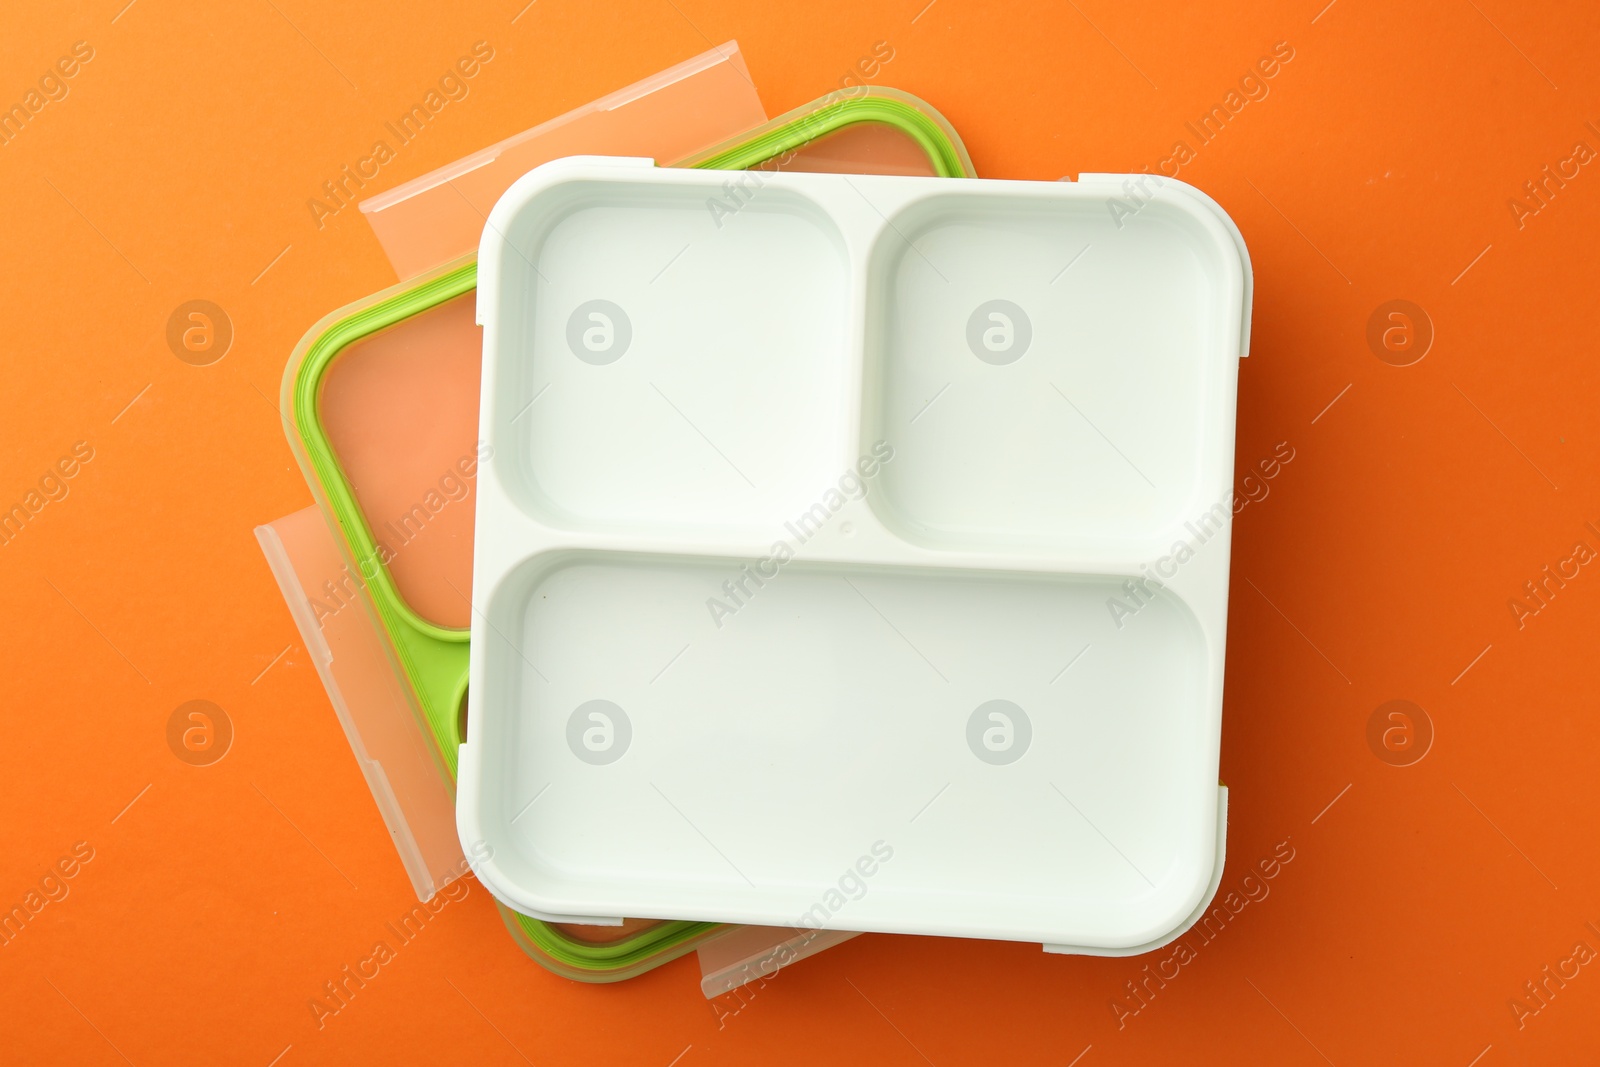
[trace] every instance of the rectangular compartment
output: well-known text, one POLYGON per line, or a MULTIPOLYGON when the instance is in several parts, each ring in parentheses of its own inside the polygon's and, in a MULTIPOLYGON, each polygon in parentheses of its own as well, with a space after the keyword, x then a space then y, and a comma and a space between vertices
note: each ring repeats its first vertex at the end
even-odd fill
POLYGON ((598 157, 555 162, 521 180, 495 208, 480 254, 479 319, 486 329, 481 424, 495 451, 479 486, 469 741, 462 747, 459 829, 494 846, 477 873, 494 894, 531 914, 705 917, 739 922, 1005 938, 1115 953, 1176 936, 1215 887, 1222 846, 1217 775, 1230 529, 1214 516, 1231 483, 1237 361, 1247 343, 1250 269, 1235 227, 1208 198, 1167 181, 1119 228, 1104 207, 1129 178, 1106 175, 1079 183, 941 182, 906 176, 768 175, 729 226, 762 210, 790 221, 761 234, 771 256, 797 252, 794 271, 736 286, 752 312, 738 336, 708 341, 704 293, 749 270, 748 249, 679 211, 718 194, 715 178, 598 157), (745 507, 751 493, 712 493, 693 450, 644 432, 639 383, 670 379, 690 409, 722 412, 733 373, 745 395, 785 395, 806 418, 797 431, 775 414, 730 439, 795 473, 785 491, 745 507), (561 335, 587 289, 556 298, 538 275, 552 234, 586 211, 649 204, 636 229, 586 227, 580 274, 603 280, 638 341, 599 364, 561 335), (835 314, 804 302, 835 281, 844 288, 837 349, 809 332, 803 349, 773 342, 805 312, 820 322, 835 314), (552 380, 583 401, 531 448, 518 413, 552 380), (572 466, 562 495, 585 509, 552 508, 541 454, 589 462, 595 422, 612 429, 592 470, 572 466), (664 305, 649 292, 665 255, 689 260, 682 299, 664 305), (836 234, 837 256, 804 255, 817 233, 836 234))
POLYGON ((517 713, 481 718, 482 775, 498 787, 482 800, 477 826, 495 846, 493 861, 501 875, 559 914, 646 914, 750 922, 781 916, 790 924, 980 936, 1000 908, 1018 936, 1076 944, 1165 915, 1140 933, 1148 940, 1191 910, 1211 876, 1213 812, 1191 801, 1214 787, 1216 738, 1207 727, 1205 638, 1182 600, 1160 594, 1123 633, 1108 625, 1104 600, 1122 593, 1115 578, 787 563, 756 587, 745 560, 579 553, 538 555, 501 583, 488 609, 485 683, 491 694, 514 694, 517 713), (843 908, 814 908, 829 886, 817 874, 848 870, 860 854, 878 857, 869 888, 843 908), (707 605, 739 599, 736 614, 717 617, 707 605))

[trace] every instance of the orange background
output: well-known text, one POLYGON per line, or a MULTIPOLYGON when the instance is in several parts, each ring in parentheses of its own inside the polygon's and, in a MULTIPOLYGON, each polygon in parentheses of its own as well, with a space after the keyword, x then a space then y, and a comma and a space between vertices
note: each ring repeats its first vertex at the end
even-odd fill
POLYGON ((1595 366, 1600 167, 1588 164, 1521 227, 1506 202, 1581 140, 1600 149, 1600 8, 1487 0, 1190 5, 841 2, 785 8, 714 2, 424 4, 400 0, 356 10, 297 0, 212 4, 111 0, 91 5, 9 5, 0 39, 0 102, 19 98, 79 39, 96 55, 0 154, 5 266, 0 294, 0 505, 19 499, 80 440, 95 456, 0 554, 7 710, 0 754, 0 903, 9 908, 80 840, 95 850, 69 887, 0 952, 0 1061, 281 1065, 368 1062, 761 1063, 1551 1063, 1590 1059, 1600 1031, 1600 962, 1585 966, 1520 1026, 1508 1002, 1584 943, 1600 950, 1600 816, 1595 693, 1600 567, 1588 566, 1520 629, 1506 602, 1600 526, 1595 366), (1296 857, 1217 939, 1120 1029, 1109 1004, 1147 960, 1051 957, 1028 945, 866 935, 784 972, 723 1018, 700 996, 693 956, 614 987, 589 987, 552 976, 523 956, 476 885, 319 1031, 307 1003, 415 901, 391 843, 250 531, 309 502, 273 405, 291 346, 324 313, 393 281, 376 241, 353 209, 316 228, 304 203, 480 38, 497 58, 378 179, 384 189, 735 37, 771 115, 824 94, 882 39, 896 52, 875 81, 924 96, 958 128, 983 176, 1036 179, 1152 166, 1280 40, 1295 56, 1180 174, 1222 203, 1244 232, 1257 272, 1253 353, 1240 367, 1238 474, 1288 440, 1297 456, 1237 518, 1222 763, 1232 799, 1225 892, 1287 837, 1296 857), (198 297, 226 308, 237 336, 222 362, 197 368, 174 359, 163 334, 173 308, 198 297), (172 709, 196 697, 216 701, 235 723, 233 751, 209 768, 180 763, 164 738, 172 709), (1426 359, 1395 368, 1368 349, 1367 317, 1396 297, 1422 305, 1437 333, 1426 359), (1396 768, 1368 748, 1368 716, 1397 697, 1422 706, 1437 734, 1425 759, 1396 768))

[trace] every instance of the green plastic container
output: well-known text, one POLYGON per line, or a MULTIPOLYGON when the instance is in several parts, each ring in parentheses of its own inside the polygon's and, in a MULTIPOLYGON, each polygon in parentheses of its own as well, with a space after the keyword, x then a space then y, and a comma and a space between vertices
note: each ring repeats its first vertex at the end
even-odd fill
MULTIPOLYGON (((345 307, 323 319, 300 342, 286 369, 281 391, 289 439, 320 507, 329 519, 351 564, 362 576, 367 597, 445 774, 453 781, 463 729, 469 658, 469 628, 442 625, 423 616, 404 597, 389 564, 388 554, 363 508, 321 416, 324 386, 339 357, 356 344, 414 319, 476 290, 476 257, 469 256, 345 307)), ((972 177, 971 163, 955 131, 931 108, 915 98, 891 89, 862 89, 853 95, 837 94, 785 114, 733 142, 715 147, 675 165, 709 169, 883 170, 951 177, 972 177)), ((605 940, 605 928, 571 928, 537 920, 501 907, 504 918, 516 941, 543 966, 571 978, 592 982, 621 981, 684 954, 721 927, 714 923, 658 921, 605 940)))

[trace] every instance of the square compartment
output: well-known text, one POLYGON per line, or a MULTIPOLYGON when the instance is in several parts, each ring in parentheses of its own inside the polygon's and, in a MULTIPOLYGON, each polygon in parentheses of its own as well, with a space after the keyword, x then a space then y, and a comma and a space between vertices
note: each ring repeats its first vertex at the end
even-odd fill
POLYGON ((884 521, 909 540, 940 548, 991 549, 998 545, 1096 553, 1137 542, 1157 543, 1204 505, 1198 491, 1216 469, 1218 426, 1211 413, 1232 390, 1232 362, 1238 346, 1237 271, 1226 268, 1233 251, 1194 211, 1158 201, 1127 217, 1115 217, 1098 197, 1048 201, 997 194, 924 198, 888 221, 870 260, 862 438, 891 440, 898 451, 874 503, 884 521))
POLYGON ((500 334, 500 351, 489 354, 509 375, 496 412, 515 446, 495 457, 522 506, 550 526, 579 529, 772 527, 829 482, 846 378, 850 274, 842 238, 825 212, 789 190, 762 189, 726 214, 738 176, 705 173, 682 185, 643 189, 608 183, 562 187, 547 194, 561 203, 536 205, 537 229, 518 228, 510 236, 501 260, 507 289, 520 295, 500 334))

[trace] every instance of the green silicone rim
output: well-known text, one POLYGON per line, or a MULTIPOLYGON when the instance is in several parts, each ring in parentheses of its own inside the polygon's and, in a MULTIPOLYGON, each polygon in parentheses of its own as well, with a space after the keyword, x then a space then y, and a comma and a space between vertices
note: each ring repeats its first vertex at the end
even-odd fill
POLYGON ((972 166, 954 130, 936 120, 921 100, 896 90, 874 89, 862 95, 803 107, 780 117, 754 136, 685 161, 679 165, 709 169, 748 169, 777 158, 819 138, 849 126, 870 123, 893 127, 913 139, 927 156, 938 177, 970 177, 972 166))
MULTIPOLYGON (((451 780, 455 778, 459 743, 459 711, 467 686, 470 630, 440 626, 419 615, 403 598, 379 552, 378 543, 321 422, 319 402, 324 379, 337 355, 354 343, 475 289, 478 268, 475 255, 417 284, 317 327, 290 383, 293 430, 368 592, 451 780)), ((853 125, 873 123, 891 127, 911 137, 925 153, 938 176, 969 177, 972 168, 958 137, 926 104, 895 90, 873 89, 858 97, 825 101, 786 114, 737 144, 682 162, 683 166, 705 169, 745 169, 768 162, 817 139, 853 125)), ((554 972, 589 982, 617 981, 683 955, 721 924, 667 920, 626 940, 597 945, 576 941, 544 922, 501 907, 508 926, 528 953, 554 972)))

